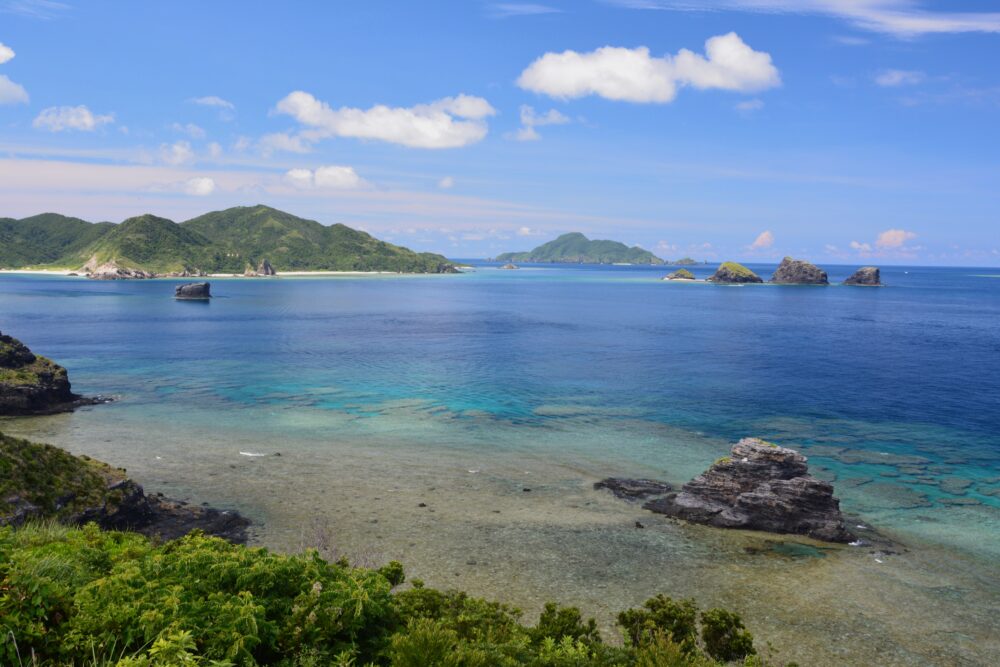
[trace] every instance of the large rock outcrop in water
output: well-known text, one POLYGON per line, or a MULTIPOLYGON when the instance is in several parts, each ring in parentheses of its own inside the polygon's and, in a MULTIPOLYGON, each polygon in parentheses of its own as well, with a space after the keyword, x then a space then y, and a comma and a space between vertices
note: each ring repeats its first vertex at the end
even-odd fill
POLYGON ((723 262, 712 276, 707 279, 707 281, 725 284, 733 284, 762 283, 763 281, 759 276, 745 266, 735 262, 723 262))
POLYGON ((720 459, 706 471, 682 487, 681 491, 651 501, 643 505, 646 509, 693 522, 727 528, 736 528, 805 535, 820 540, 835 542, 848 542, 854 539, 847 529, 831 484, 808 475, 807 458, 795 451, 781 447, 756 438, 744 438, 732 447, 731 455, 720 459))
POLYGON ((801 260, 797 260, 786 256, 773 274, 770 282, 778 284, 829 285, 827 273, 811 263, 801 260))
POLYGON ((191 283, 180 285, 175 288, 175 298, 182 300, 207 300, 211 298, 210 287, 210 283, 205 282, 199 283, 191 283))
POLYGON ((880 275, 880 271, 878 267, 862 267, 844 281, 844 285, 867 286, 881 286, 880 275))
POLYGON ((102 399, 87 399, 72 393, 66 369, 46 358, 36 355, 20 341, 0 332, 0 416, 38 414, 45 414, 68 411, 81 405, 98 402, 102 399))

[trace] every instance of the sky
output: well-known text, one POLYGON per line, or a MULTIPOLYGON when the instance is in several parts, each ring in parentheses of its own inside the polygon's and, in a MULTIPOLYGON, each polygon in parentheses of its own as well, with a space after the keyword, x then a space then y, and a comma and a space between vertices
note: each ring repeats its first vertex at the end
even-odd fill
POLYGON ((787 255, 828 263, 1000 266, 1000 2, 983 0, 543 0, 536 2, 346 0, 320 3, 153 1, 0 0, 0 216, 21 217, 52 211, 100 222, 151 213, 179 221, 228 206, 265 204, 327 224, 341 222, 401 245, 466 259, 528 249, 572 230, 641 246, 667 259, 771 261, 787 255))

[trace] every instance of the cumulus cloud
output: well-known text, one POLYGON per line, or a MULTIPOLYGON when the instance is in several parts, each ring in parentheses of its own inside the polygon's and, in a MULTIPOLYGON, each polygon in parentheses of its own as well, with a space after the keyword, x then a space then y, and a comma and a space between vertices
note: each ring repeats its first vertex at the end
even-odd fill
POLYGON ((849 245, 852 249, 857 251, 862 254, 870 253, 872 249, 870 244, 866 243, 862 243, 857 241, 851 241, 849 245))
POLYGON ((258 143, 259 150, 266 155, 278 151, 302 154, 308 153, 312 151, 312 145, 300 135, 291 135, 287 133, 274 133, 263 136, 258 143))
POLYGON ((72 130, 79 131, 93 131, 102 125, 114 122, 114 114, 94 115, 84 104, 74 107, 66 106, 45 108, 33 121, 33 127, 54 132, 68 131, 72 130))
POLYGON ((187 141, 178 141, 172 144, 161 144, 160 149, 160 159, 165 163, 176 166, 187 163, 193 160, 195 155, 190 143, 187 141))
POLYGON ((357 189, 368 186, 367 182, 359 176, 351 166, 329 165, 321 166, 314 170, 299 168, 289 170, 285 175, 286 181, 295 187, 301 189, 329 189, 346 190, 357 189))
POLYGON ((750 250, 761 250, 771 248, 774 243, 774 236, 772 232, 768 230, 759 234, 755 240, 749 247, 750 250))
POLYGON ((524 237, 533 236, 538 236, 542 234, 542 232, 527 226, 521 226, 516 231, 516 235, 524 237))
POLYGON ((913 232, 908 231, 901 229, 890 229, 880 233, 877 238, 875 243, 876 247, 883 249, 896 249, 901 247, 908 241, 914 239, 917 235, 913 232))
POLYGON ((192 123, 182 124, 175 122, 170 126, 172 130, 179 133, 185 134, 195 139, 200 139, 205 137, 206 133, 204 129, 197 125, 192 123))
POLYGON ((0 64, 3 64, 9 61, 15 57, 15 52, 11 48, 0 42, 0 64))
POLYGON ((24 87, 12 81, 6 75, 0 75, 0 104, 7 104, 28 103, 29 97, 24 87))
POLYGON ((875 81, 877 85, 884 87, 898 87, 908 85, 915 85, 923 82, 926 78, 925 72, 917 71, 889 69, 881 72, 875 76, 875 81))
POLYGON ((307 128, 298 135, 301 141, 315 141, 332 137, 347 137, 382 141, 415 148, 436 149, 461 147, 480 141, 488 132, 486 118, 496 113, 492 106, 483 98, 463 94, 407 108, 378 105, 366 110, 347 107, 335 109, 306 92, 295 91, 278 102, 276 110, 293 118, 307 128))
POLYGON ((222 146, 216 142, 210 142, 207 147, 209 156, 214 159, 221 157, 223 150, 222 146))
POLYGON ((675 98, 679 87, 690 86, 700 89, 718 89, 746 92, 760 91, 780 85, 780 75, 769 54, 753 50, 734 32, 709 38, 705 44, 705 57, 683 48, 675 55, 651 56, 647 47, 629 48, 606 46, 585 54, 570 50, 559 53, 546 53, 527 67, 516 81, 521 88, 557 98, 566 99, 596 95, 612 100, 640 103, 669 103, 675 98))
POLYGON ((437 185, 441 189, 451 189, 455 184, 454 178, 450 176, 446 176, 439 180, 437 185))
POLYGON ((206 177, 195 177, 184 182, 184 193, 195 196, 206 196, 212 194, 216 188, 216 183, 212 178, 206 177))
POLYGON ((520 119, 522 126, 510 136, 518 141, 532 141, 539 140, 542 136, 534 129, 539 126, 565 124, 571 122, 570 118, 553 108, 542 114, 537 113, 534 108, 528 105, 521 105, 520 110, 520 119))
POLYGON ((975 32, 1000 33, 1000 12, 955 12, 924 9, 925 0, 700 0, 696 2, 689 0, 605 0, 611 3, 636 9, 658 9, 682 11, 711 11, 726 10, 771 13, 820 14, 842 19, 861 29, 893 35, 904 38, 936 33, 954 33, 975 32))

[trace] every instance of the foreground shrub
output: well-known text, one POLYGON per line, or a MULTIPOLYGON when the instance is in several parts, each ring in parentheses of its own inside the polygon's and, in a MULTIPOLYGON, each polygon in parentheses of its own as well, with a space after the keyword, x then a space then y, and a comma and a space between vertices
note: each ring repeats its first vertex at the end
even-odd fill
POLYGON ((47 524, 0 530, 0 665, 43 667, 239 667, 259 665, 286 667, 358 667, 389 665, 409 667, 709 667, 732 659, 763 667, 740 617, 716 608, 699 615, 692 600, 676 601, 661 595, 619 615, 626 646, 604 644, 593 619, 584 620, 578 609, 548 603, 534 626, 524 625, 518 609, 455 592, 434 591, 416 579, 408 590, 392 592, 404 579, 402 566, 395 562, 377 570, 350 567, 344 560, 329 564, 314 551, 292 556, 235 545, 199 534, 158 545, 139 535, 101 531, 92 525, 79 530, 47 524))

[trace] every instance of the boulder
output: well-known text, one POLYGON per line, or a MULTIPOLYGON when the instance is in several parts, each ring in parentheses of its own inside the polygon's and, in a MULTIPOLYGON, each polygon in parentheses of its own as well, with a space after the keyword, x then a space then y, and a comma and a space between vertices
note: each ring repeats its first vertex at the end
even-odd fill
POLYGON ((880 275, 880 271, 878 267, 870 267, 863 267, 859 269, 844 281, 844 285, 867 286, 881 286, 880 275))
POLYGON ((0 416, 15 415, 42 414, 69 411, 81 405, 102 402, 101 399, 87 399, 72 393, 66 369, 46 358, 33 354, 30 349, 18 340, 0 332, 0 416))
POLYGON ((100 264, 94 263, 89 263, 82 269, 87 273, 87 277, 94 280, 116 280, 149 279, 157 277, 155 273, 149 272, 139 269, 130 268, 120 266, 114 260, 100 264))
POLYGON ((501 269, 506 270, 517 270, 519 267, 512 263, 508 263, 500 267, 501 269))
POLYGON ((655 512, 697 523, 720 527, 758 530, 770 532, 805 535, 820 540, 835 542, 850 542, 855 538, 847 529, 831 484, 808 475, 807 458, 797 452, 756 438, 744 438, 733 446, 730 455, 719 460, 706 471, 682 487, 681 491, 647 502, 643 507, 655 512))
POLYGON ((685 280, 692 281, 696 280, 695 276, 687 269, 680 269, 667 275, 663 280, 685 280))
POLYGON ((729 284, 763 283, 763 281, 758 275, 744 266, 735 262, 723 262, 712 276, 706 279, 711 282, 729 284))
POLYGON ((191 283, 180 285, 175 288, 175 298, 183 300, 206 300, 211 298, 210 289, 210 283, 205 282, 199 283, 191 283))
POLYGON ((666 483, 648 479, 612 478, 607 478, 593 484, 595 490, 606 489, 618 498, 631 501, 643 500, 652 496, 661 496, 671 491, 672 487, 666 483))
POLYGON ((827 273, 811 263, 801 260, 796 260, 790 257, 785 257, 771 278, 770 282, 780 284, 829 285, 827 273))

